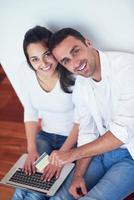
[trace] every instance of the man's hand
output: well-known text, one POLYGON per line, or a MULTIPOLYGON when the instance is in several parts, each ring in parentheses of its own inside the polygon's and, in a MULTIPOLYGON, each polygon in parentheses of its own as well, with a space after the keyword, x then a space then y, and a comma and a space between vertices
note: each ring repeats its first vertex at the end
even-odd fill
POLYGON ((35 166, 32 164, 38 159, 39 155, 37 152, 37 151, 33 152, 28 153, 28 156, 26 160, 24 165, 23 170, 26 174, 31 175, 33 173, 35 173, 35 166))
POLYGON ((61 167, 58 167, 54 165, 50 164, 49 164, 44 168, 43 172, 42 179, 46 181, 50 181, 54 176, 57 178, 58 178, 62 169, 61 167))
POLYGON ((71 150, 67 151, 53 151, 49 157, 49 163, 51 163, 53 165, 60 167, 64 166, 65 164, 73 162, 75 160, 74 158, 73 151, 71 150))
POLYGON ((84 177, 78 176, 74 178, 69 189, 69 193, 76 199, 78 199, 83 196, 87 194, 87 190, 85 182, 83 178, 84 177))

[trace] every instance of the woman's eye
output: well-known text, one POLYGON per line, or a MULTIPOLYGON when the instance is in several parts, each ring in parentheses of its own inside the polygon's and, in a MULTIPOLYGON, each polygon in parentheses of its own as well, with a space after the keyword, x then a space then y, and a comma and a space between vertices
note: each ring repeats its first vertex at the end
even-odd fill
POLYGON ((32 62, 37 62, 39 60, 36 58, 31 59, 32 62))
POLYGON ((51 53, 51 52, 48 52, 43 55, 46 57, 53 55, 51 53))

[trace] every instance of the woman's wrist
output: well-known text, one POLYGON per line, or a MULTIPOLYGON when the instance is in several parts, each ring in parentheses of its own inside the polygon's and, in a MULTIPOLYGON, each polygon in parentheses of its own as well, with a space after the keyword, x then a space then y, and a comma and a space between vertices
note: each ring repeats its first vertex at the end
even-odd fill
POLYGON ((32 146, 33 147, 28 147, 27 150, 28 153, 36 153, 37 152, 37 148, 32 146))

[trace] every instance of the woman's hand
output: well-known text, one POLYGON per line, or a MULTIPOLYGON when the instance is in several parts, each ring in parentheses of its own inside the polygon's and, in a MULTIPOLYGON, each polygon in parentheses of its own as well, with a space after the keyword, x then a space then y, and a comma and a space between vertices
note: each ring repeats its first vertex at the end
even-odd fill
POLYGON ((35 171, 35 167, 33 163, 38 159, 39 155, 37 151, 30 151, 32 152, 28 153, 28 156, 26 160, 24 165, 23 170, 26 174, 31 175, 33 173, 35 173, 36 169, 35 171))
POLYGON ((44 168, 43 172, 42 179, 46 181, 49 181, 54 177, 58 178, 60 175, 60 173, 62 169, 61 167, 58 167, 54 165, 50 164, 49 164, 44 168))

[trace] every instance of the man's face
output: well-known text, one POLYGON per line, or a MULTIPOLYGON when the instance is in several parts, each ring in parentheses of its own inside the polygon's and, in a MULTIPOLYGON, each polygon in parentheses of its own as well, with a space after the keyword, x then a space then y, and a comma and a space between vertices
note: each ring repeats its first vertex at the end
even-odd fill
POLYGON ((86 77, 94 76, 96 72, 96 67, 97 63, 98 55, 97 51, 93 48, 89 42, 90 41, 85 40, 85 45, 83 42, 76 38, 72 36, 68 36, 67 38, 63 40, 60 44, 55 47, 52 52, 55 57, 58 61, 60 63, 67 69, 73 73, 79 75, 86 77))

